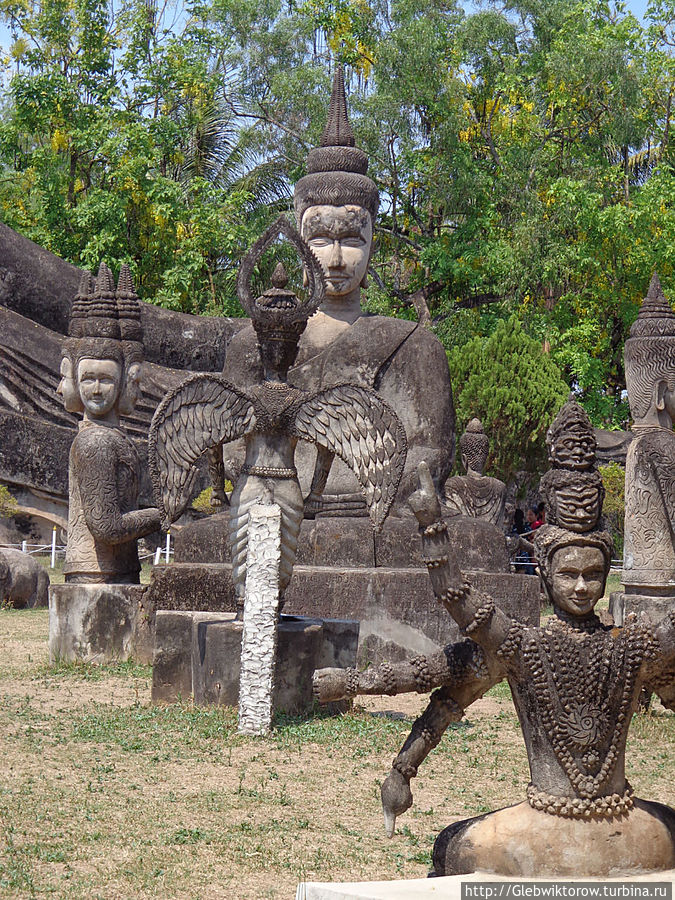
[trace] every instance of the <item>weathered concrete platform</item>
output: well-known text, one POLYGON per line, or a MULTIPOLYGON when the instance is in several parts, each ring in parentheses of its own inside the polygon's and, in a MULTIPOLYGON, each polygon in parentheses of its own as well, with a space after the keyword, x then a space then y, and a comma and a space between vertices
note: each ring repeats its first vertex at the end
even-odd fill
MULTIPOLYGON (((152 702, 156 704, 192 699, 196 705, 237 705, 239 698, 240 656, 243 622, 235 620, 233 613, 220 613, 159 610, 156 617, 155 646, 153 665, 152 702)), ((313 705, 312 676, 315 668, 355 666, 359 631, 359 622, 282 615, 279 626, 274 701, 274 709, 294 714, 310 709, 313 705)))
POLYGON ((125 585, 103 584, 97 585, 62 584, 49 586, 49 647, 50 659, 101 663, 131 659, 147 665, 152 662, 154 644, 155 608, 148 595, 147 585, 125 585))

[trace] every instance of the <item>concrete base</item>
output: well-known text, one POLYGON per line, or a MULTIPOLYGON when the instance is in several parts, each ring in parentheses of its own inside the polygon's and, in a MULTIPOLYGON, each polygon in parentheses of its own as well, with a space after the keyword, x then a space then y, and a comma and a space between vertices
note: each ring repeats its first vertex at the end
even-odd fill
MULTIPOLYGON (((357 568, 296 565, 285 598, 284 613, 327 619, 354 619, 360 622, 358 661, 360 667, 384 661, 399 661, 411 655, 432 653, 460 636, 457 626, 445 610, 435 599, 426 568, 357 568)), ((216 613, 236 610, 229 564, 211 564, 192 562, 155 567, 149 591, 152 601, 163 610, 192 610, 197 602, 201 611, 216 613)), ((501 609, 525 624, 538 624, 540 611, 539 579, 534 576, 468 571, 467 576, 476 587, 492 596, 501 609)))
MULTIPOLYGON (((155 648, 153 667, 152 702, 158 704, 192 698, 196 705, 237 705, 239 698, 239 684, 242 623, 235 621, 233 614, 159 610, 156 617, 155 648)), ((355 666, 359 631, 359 622, 317 619, 282 615, 279 627, 274 699, 274 708, 294 715, 313 707, 312 676, 315 669, 327 666, 355 666)))
MULTIPOLYGON (((462 885, 469 883, 495 883, 494 893, 488 894, 484 888, 479 895, 477 887, 475 896, 495 900, 501 896, 510 896, 509 891, 498 888, 500 884, 523 884, 522 880, 516 880, 485 873, 474 873, 467 875, 405 880, 352 883, 300 883, 297 889, 296 900, 426 900, 432 898, 439 900, 462 900, 462 885)), ((675 884, 675 870, 639 876, 630 876, 630 881, 642 884, 658 883, 675 884)), ((607 878, 591 878, 580 875, 573 878, 555 878, 556 884, 582 881, 589 884, 626 883, 626 876, 607 878)), ((526 884, 551 883, 551 879, 533 878, 527 880, 526 884)), ((521 890, 518 896, 524 896, 521 890)))
POLYGON ((152 662, 154 638, 155 608, 147 594, 147 585, 117 585, 109 584, 95 585, 61 584, 49 586, 49 651, 51 660, 81 661, 101 663, 131 659, 147 664, 152 662))

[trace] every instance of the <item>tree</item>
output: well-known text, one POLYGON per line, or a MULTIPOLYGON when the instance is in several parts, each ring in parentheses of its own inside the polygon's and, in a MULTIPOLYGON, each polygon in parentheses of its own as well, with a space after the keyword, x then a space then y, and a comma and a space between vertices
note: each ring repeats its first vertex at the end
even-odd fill
POLYGON ((527 336, 516 317, 500 320, 490 336, 474 338, 448 355, 454 392, 458 435, 473 416, 480 418, 490 439, 490 452, 486 472, 508 481, 519 471, 540 472, 545 460, 545 432, 567 398, 569 390, 555 364, 538 343, 527 336))

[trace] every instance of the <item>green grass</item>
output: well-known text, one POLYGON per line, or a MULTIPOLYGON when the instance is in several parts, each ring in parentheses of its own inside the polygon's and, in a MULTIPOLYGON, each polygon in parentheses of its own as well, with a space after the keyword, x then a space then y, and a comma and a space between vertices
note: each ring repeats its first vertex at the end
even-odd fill
MULTIPOLYGON (((189 898, 250 900, 292 898, 298 881, 343 881, 425 877, 435 836, 449 822, 522 800, 529 777, 526 755, 506 682, 491 688, 484 702, 469 709, 465 719, 450 728, 413 780, 414 806, 400 819, 392 842, 383 835, 379 788, 424 699, 389 698, 379 707, 405 714, 370 713, 358 706, 346 716, 329 716, 323 710, 306 717, 276 716, 274 732, 266 739, 238 735, 235 709, 197 708, 188 703, 159 707, 149 705, 151 668, 126 662, 101 666, 49 663, 46 652, 47 610, 0 611, 0 635, 5 651, 0 672, 0 896, 14 898, 189 898)), ((635 718, 629 741, 628 775, 639 794, 675 804, 675 716, 656 713, 635 718)))

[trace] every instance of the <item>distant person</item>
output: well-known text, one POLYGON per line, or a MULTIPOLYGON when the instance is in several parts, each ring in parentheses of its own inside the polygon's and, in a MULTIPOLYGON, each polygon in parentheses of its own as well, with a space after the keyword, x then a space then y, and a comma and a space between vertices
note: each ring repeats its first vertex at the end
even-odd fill
MULTIPOLYGON (((517 539, 516 543, 517 551, 513 561, 517 573, 535 575, 535 569, 530 552, 530 545, 528 540, 525 540, 523 536, 531 534, 531 528, 529 523, 525 521, 525 515, 522 509, 516 508, 514 512, 512 526, 510 534, 517 539)), ((532 511, 528 509, 528 514, 532 511)))
POLYGON ((546 524, 546 506, 544 501, 541 501, 537 507, 537 512, 538 518, 542 524, 546 524))

